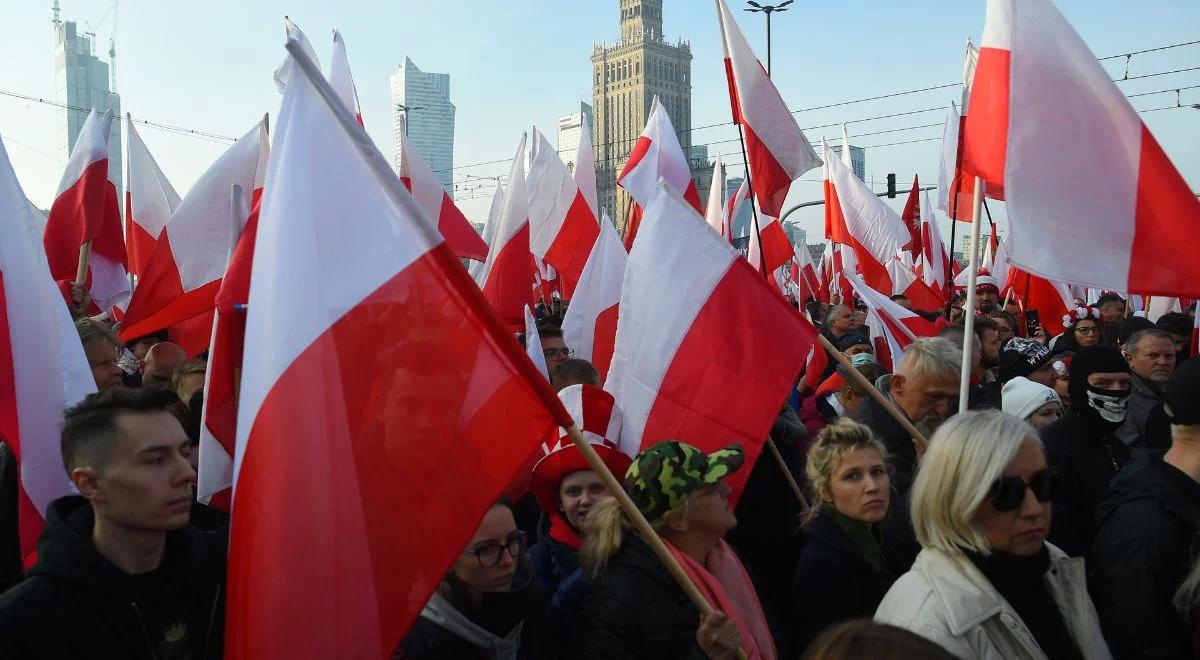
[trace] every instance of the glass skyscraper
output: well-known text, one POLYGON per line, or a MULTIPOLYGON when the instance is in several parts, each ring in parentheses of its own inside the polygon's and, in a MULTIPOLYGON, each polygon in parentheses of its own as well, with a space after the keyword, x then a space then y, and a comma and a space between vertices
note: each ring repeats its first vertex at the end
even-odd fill
POLYGON ((455 107, 450 100, 450 74, 423 72, 406 56, 404 61, 390 77, 395 151, 395 167, 400 165, 400 136, 406 132, 409 141, 429 166, 441 184, 453 199, 454 192, 452 183, 455 107))

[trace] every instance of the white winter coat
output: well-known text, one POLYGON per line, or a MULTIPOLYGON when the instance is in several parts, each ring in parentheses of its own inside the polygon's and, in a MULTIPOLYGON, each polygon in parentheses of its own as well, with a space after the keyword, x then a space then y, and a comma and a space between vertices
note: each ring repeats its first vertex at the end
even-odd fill
MULTIPOLYGON (((1018 614, 967 556, 926 548, 919 554, 910 571, 895 582, 877 609, 875 621, 904 628, 935 642, 962 659, 994 660, 1030 659, 1043 660, 1046 656, 1018 614)), ((1100 628, 1097 613, 1087 593, 1083 558, 1069 558, 1057 548, 1047 543, 1051 557, 1051 568, 1045 575, 1045 581, 1071 635, 1086 660, 1112 660, 1100 628)))

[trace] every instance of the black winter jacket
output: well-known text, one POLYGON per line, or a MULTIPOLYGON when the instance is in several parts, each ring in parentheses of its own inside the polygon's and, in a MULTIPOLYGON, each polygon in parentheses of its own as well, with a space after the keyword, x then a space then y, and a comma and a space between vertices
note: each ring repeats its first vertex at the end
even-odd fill
POLYGON ((160 569, 137 576, 126 574, 103 557, 92 544, 93 510, 83 497, 69 495, 51 503, 38 547, 38 560, 22 583, 0 596, 0 644, 5 657, 33 660, 41 658, 140 659, 168 660, 177 658, 212 659, 221 657, 224 613, 225 535, 205 532, 191 526, 167 534, 166 551, 160 569))
POLYGON ((1200 484, 1164 461, 1162 452, 1138 452, 1136 457, 1113 482, 1110 495, 1097 510, 1100 524, 1089 566, 1090 570, 1090 590, 1114 658, 1186 658, 1193 652, 1192 623, 1184 619, 1171 604, 1173 595, 1186 576, 1199 548, 1197 542, 1200 531, 1200 484))
POLYGON ((1091 550, 1096 532, 1095 509, 1107 494, 1109 483, 1130 459, 1130 450, 1112 433, 1099 430, 1073 408, 1067 415, 1044 429, 1041 434, 1048 464, 1058 469, 1063 479, 1062 488, 1052 504, 1053 515, 1047 540, 1071 557, 1086 557, 1091 550))
POLYGON ((10 447, 0 438, 0 594, 22 579, 22 561, 20 549, 19 529, 17 516, 18 512, 18 468, 16 458, 10 447))
POLYGON ((634 533, 627 533, 616 555, 611 558, 604 570, 591 584, 589 598, 572 626, 566 657, 581 660, 630 660, 707 659, 695 641, 700 619, 699 611, 673 579, 647 543, 634 533))

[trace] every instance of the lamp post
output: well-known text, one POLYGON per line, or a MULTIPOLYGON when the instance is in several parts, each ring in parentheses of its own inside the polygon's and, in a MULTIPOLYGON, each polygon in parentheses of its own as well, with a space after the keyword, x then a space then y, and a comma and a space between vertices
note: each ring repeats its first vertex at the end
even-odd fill
POLYGON ((404 104, 396 104, 395 109, 400 112, 404 113, 404 134, 407 138, 408 134, 407 119, 407 114, 412 111, 424 109, 422 106, 408 106, 404 104))
POLYGON ((745 8, 744 11, 755 13, 764 13, 766 17, 767 33, 767 73, 769 77, 772 71, 771 62, 771 17, 773 13, 787 11, 787 6, 793 3, 795 0, 786 0, 777 5, 769 5, 761 4, 752 0, 748 0, 747 2, 752 8, 745 8))

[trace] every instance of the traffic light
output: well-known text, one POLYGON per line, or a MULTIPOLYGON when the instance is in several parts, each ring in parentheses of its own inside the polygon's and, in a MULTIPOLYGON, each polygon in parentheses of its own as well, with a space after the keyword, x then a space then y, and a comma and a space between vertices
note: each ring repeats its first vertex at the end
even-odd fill
POLYGON ((887 176, 887 198, 896 198, 896 173, 889 173, 887 176))

